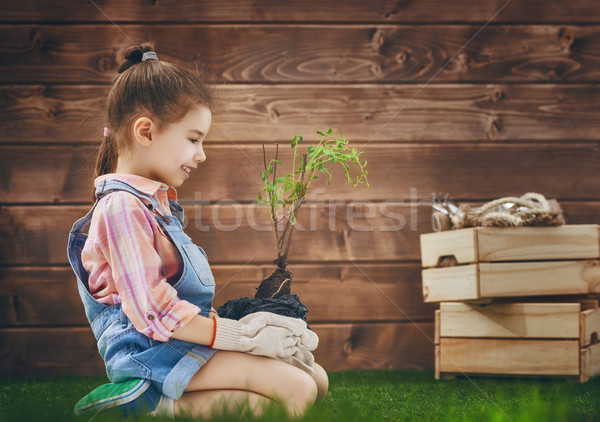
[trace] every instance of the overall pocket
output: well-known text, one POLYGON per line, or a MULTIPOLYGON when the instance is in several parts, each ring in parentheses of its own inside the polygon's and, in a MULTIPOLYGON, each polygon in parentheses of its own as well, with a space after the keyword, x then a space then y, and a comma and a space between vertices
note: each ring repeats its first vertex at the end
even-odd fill
POLYGON ((215 281, 209 266, 206 254, 202 248, 194 244, 190 243, 191 244, 182 244, 182 249, 185 253, 195 272, 203 284, 208 286, 215 285, 215 281))

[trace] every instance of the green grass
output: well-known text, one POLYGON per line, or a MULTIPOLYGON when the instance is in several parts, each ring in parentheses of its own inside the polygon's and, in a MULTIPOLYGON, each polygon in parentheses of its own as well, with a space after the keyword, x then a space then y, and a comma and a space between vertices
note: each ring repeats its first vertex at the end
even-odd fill
MULTIPOLYGON (((452 380, 435 381, 432 371, 355 371, 330 373, 330 391, 326 400, 308 412, 302 421, 419 421, 423 420, 444 421, 586 421, 600 420, 600 376, 584 384, 557 379, 463 378, 452 380)), ((58 378, 17 379, 0 379, 0 421, 52 421, 86 420, 90 418, 74 418, 70 412, 75 402, 92 389, 106 380, 101 377, 62 377, 58 378)), ((277 409, 273 409, 260 421, 279 421, 283 419, 282 415, 277 409)), ((256 420, 239 413, 225 417, 212 419, 216 421, 243 420, 256 420)), ((98 415, 93 421, 115 420, 109 415, 98 415)), ((159 420, 149 418, 140 420, 159 420)))

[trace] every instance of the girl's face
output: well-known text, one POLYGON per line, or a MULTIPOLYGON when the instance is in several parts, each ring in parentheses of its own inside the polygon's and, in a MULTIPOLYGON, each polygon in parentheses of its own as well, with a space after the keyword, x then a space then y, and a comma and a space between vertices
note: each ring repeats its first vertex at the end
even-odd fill
POLYGON ((190 177, 191 172, 198 167, 198 164, 207 160, 203 148, 203 141, 211 125, 211 110, 205 106, 195 106, 178 122, 167 125, 162 131, 152 134, 152 144, 150 153, 147 157, 148 178, 164 183, 169 186, 177 187, 190 177))

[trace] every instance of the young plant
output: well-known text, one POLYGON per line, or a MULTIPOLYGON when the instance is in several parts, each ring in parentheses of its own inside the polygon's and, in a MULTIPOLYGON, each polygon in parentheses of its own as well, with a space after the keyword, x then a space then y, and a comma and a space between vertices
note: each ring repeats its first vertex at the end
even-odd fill
POLYGON ((275 272, 260 284, 255 298, 274 298, 290 293, 291 275, 286 269, 288 255, 299 209, 304 202, 311 183, 322 175, 327 176, 330 185, 333 175, 332 171, 327 165, 336 164, 342 167, 348 183, 356 187, 361 184, 368 188, 366 159, 361 161, 362 152, 348 146, 348 142, 340 132, 338 139, 332 136, 332 128, 325 132, 317 131, 321 139, 317 145, 310 145, 305 153, 299 154, 298 149, 304 138, 299 134, 295 135, 291 143, 293 154, 291 172, 277 178, 277 165, 283 166, 282 162, 278 160, 278 145, 276 149, 276 156, 267 163, 265 150, 263 146, 264 171, 261 172, 261 178, 264 185, 258 195, 258 203, 268 205, 269 213, 274 226, 277 245, 277 258, 274 262, 277 266, 275 272), (355 178, 350 173, 350 167, 356 167, 359 171, 355 178))

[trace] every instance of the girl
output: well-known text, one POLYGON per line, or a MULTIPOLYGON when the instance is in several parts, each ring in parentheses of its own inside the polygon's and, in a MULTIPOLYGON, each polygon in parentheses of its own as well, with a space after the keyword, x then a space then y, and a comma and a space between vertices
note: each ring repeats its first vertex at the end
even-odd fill
POLYGON ((262 312, 249 315, 239 321, 219 318, 212 306, 215 283, 204 252, 182 231, 183 209, 177 202, 175 187, 179 187, 206 158, 202 144, 211 124, 210 91, 193 72, 158 59, 151 44, 142 44, 127 51, 108 96, 107 107, 108 127, 97 159, 94 206, 85 217, 75 223, 69 237, 69 260, 78 278, 78 288, 111 383, 99 387, 80 401, 75 410, 77 414, 93 413, 109 408, 117 408, 126 414, 185 415, 208 417, 214 412, 230 410, 245 403, 257 416, 268 403, 279 403, 293 416, 301 415, 313 404, 323 399, 328 389, 328 378, 322 367, 315 363, 311 353, 317 346, 318 339, 302 320, 262 312), (82 232, 89 222, 90 226, 88 235, 82 232))

